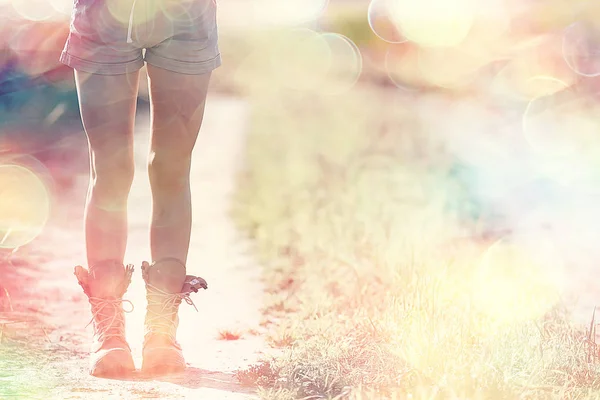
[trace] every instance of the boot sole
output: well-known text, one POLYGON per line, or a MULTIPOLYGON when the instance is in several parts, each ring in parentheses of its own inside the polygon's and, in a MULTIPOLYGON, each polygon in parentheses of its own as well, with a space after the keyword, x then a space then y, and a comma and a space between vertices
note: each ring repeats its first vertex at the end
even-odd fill
POLYGON ((96 361, 90 368, 90 375, 103 378, 111 378, 130 377, 135 371, 135 365, 131 353, 123 349, 114 349, 107 353, 101 358, 96 361))
POLYGON ((167 347, 165 348, 158 348, 144 351, 144 354, 141 371, 145 375, 163 375, 179 373, 183 372, 186 368, 186 364, 182 355, 178 352, 173 350, 172 348, 167 347))

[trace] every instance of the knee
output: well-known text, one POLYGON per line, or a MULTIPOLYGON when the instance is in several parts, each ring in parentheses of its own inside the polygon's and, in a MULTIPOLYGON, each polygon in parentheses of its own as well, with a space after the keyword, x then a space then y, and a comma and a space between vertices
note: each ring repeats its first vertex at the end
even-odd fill
POLYGON ((92 163, 92 174, 94 190, 99 194, 118 200, 126 199, 130 191, 134 176, 135 168, 134 160, 132 155, 122 152, 104 156, 94 153, 92 163))
POLYGON ((178 154, 172 154, 157 152, 152 152, 149 158, 148 167, 151 183, 154 188, 178 191, 187 187, 189 181, 189 177, 191 162, 191 154, 184 153, 178 154))

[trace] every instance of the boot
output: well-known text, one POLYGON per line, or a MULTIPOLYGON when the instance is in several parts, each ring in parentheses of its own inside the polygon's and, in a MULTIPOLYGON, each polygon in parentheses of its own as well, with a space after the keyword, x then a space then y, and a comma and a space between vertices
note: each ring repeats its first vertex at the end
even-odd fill
POLYGON ((144 338, 142 372, 151 375, 160 375, 180 372, 184 370, 186 366, 181 347, 175 338, 179 320, 178 315, 178 309, 182 300, 196 308, 190 297, 191 292, 197 292, 201 288, 207 289, 207 284, 204 279, 186 274, 185 264, 178 260, 170 258, 155 262, 151 265, 147 262, 142 263, 142 274, 146 284, 147 298, 147 312, 145 320, 145 334, 144 338))
POLYGON ((122 298, 130 283, 133 271, 133 265, 124 266, 116 261, 107 261, 91 267, 89 271, 80 266, 75 267, 75 275, 84 292, 88 298, 93 316, 90 322, 93 326, 93 340, 90 353, 90 374, 99 377, 120 377, 128 375, 134 371, 135 367, 130 348, 125 337, 125 320, 123 303, 127 302, 133 308, 131 302, 122 298))

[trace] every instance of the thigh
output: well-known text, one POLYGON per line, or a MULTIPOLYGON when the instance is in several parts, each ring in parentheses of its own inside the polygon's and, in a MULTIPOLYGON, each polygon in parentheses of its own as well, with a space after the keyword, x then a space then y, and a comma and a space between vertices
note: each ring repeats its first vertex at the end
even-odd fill
POLYGON ((179 0, 175 2, 167 2, 160 13, 165 23, 164 35, 158 43, 147 48, 145 59, 148 64, 182 74, 196 74, 200 75, 208 73, 221 65, 221 58, 218 45, 218 34, 216 14, 216 4, 214 0, 179 0))
POLYGON ((148 71, 150 94, 152 122, 151 151, 167 158, 178 157, 186 157, 191 155, 203 118, 208 87, 211 74, 191 75, 178 73, 150 65, 148 65, 148 71))
POLYGON ((93 158, 101 157, 105 164, 115 161, 130 160, 133 156, 133 134, 139 82, 139 72, 116 75, 102 75, 76 71, 75 76, 82 120, 90 145, 93 158))

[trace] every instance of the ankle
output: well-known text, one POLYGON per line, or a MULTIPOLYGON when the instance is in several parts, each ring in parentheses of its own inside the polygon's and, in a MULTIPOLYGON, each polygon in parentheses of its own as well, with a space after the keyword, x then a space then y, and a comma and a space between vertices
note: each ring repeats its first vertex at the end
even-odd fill
POLYGON ((186 278, 186 267, 184 263, 178 259, 173 257, 166 257, 153 262, 152 264, 145 262, 142 265, 142 272, 143 278, 147 286, 150 286, 167 293, 176 294, 181 292, 186 278))

